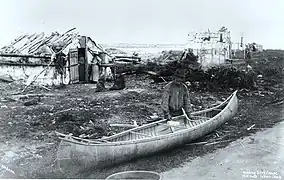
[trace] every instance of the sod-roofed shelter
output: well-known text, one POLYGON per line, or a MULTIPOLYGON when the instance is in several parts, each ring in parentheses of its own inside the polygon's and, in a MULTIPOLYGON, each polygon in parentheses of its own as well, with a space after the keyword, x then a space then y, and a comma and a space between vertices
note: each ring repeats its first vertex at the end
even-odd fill
POLYGON ((64 33, 52 32, 51 34, 41 33, 28 34, 22 35, 14 40, 9 44, 1 48, 0 49, 0 76, 9 76, 15 80, 21 79, 32 80, 35 76, 39 75, 36 79, 35 83, 52 85, 52 84, 59 84, 59 79, 55 72, 55 67, 54 62, 50 64, 51 56, 54 51, 54 47, 59 46, 63 49, 62 51, 68 58, 68 66, 66 66, 66 73, 64 76, 64 84, 76 83, 82 81, 88 81, 88 65, 92 58, 102 52, 104 52, 104 49, 89 37, 80 35, 76 30, 76 28, 73 28, 64 33), (40 74, 43 70, 44 70, 44 73, 40 74))

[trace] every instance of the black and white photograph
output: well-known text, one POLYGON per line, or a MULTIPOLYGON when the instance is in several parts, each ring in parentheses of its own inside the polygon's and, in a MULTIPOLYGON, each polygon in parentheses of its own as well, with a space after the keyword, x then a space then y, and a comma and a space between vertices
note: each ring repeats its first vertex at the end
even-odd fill
POLYGON ((0 0, 0 179, 88 179, 111 180, 115 179, 158 180, 273 180, 284 179, 284 35, 284 0, 109 0, 0 0))

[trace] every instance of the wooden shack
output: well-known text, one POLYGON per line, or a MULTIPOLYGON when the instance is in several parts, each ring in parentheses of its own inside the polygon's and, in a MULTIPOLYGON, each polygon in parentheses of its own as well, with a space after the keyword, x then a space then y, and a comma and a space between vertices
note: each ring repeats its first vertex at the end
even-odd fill
POLYGON ((56 33, 49 35, 38 34, 28 35, 21 36, 13 41, 11 44, 0 49, 0 76, 9 76, 15 80, 23 79, 23 80, 29 81, 39 74, 34 83, 38 84, 57 85, 61 82, 55 72, 55 67, 54 62, 50 64, 52 52, 52 45, 59 42, 64 42, 66 45, 63 52, 67 57, 67 62, 65 67, 64 84, 84 83, 89 81, 88 74, 88 67, 93 57, 104 51, 101 47, 96 44, 90 37, 82 36, 77 33, 72 32, 74 29, 62 34, 56 33))
POLYGON ((188 34, 188 42, 187 47, 193 49, 193 53, 199 57, 199 61, 202 65, 203 66, 208 66, 225 63, 226 61, 227 60, 231 58, 231 48, 232 44, 231 39, 230 32, 227 28, 223 27, 217 31, 209 31, 211 30, 200 32, 193 32, 188 34))

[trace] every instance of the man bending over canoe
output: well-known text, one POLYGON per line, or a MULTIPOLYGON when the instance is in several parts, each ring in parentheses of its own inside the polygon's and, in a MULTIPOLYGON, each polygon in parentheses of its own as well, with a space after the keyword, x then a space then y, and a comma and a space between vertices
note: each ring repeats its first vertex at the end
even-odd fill
MULTIPOLYGON (((191 118, 190 114, 192 111, 189 94, 188 88, 184 82, 186 77, 185 74, 186 74, 186 70, 184 69, 180 69, 182 70, 177 70, 174 74, 174 80, 169 83, 165 86, 163 95, 162 96, 162 107, 165 119, 171 120, 173 116, 179 116, 184 114, 183 109, 188 117, 189 118, 191 118)), ((188 123, 188 121, 184 121, 185 125, 189 124, 188 123)))

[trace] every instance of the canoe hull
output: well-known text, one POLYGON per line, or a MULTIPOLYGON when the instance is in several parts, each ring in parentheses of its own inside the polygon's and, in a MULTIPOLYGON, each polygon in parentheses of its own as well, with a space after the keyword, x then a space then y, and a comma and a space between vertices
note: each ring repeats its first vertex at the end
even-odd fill
POLYGON ((116 164, 134 159, 138 157, 145 156, 157 153, 161 151, 168 150, 191 142, 211 132, 228 120, 232 118, 237 112, 238 108, 238 101, 236 97, 235 97, 230 100, 227 106, 222 112, 218 114, 208 121, 202 124, 191 129, 186 129, 173 133, 153 138, 149 138, 141 139, 137 141, 133 141, 117 143, 108 143, 93 145, 87 145, 78 143, 70 142, 67 140, 62 140, 58 152, 58 160, 60 167, 62 171, 68 174, 74 174, 82 172, 87 170, 91 168, 100 168, 111 165, 116 164))

